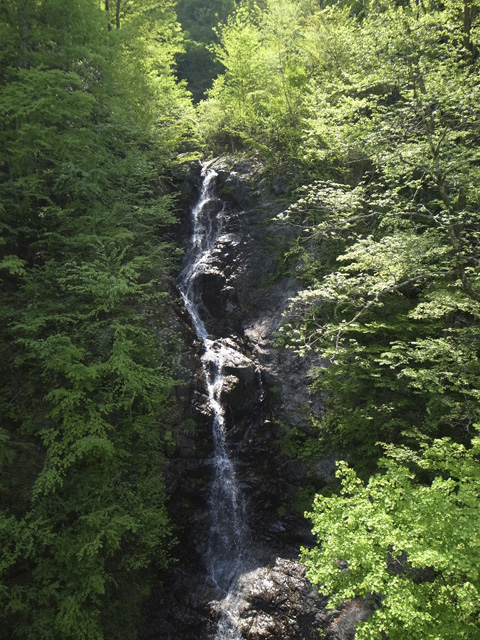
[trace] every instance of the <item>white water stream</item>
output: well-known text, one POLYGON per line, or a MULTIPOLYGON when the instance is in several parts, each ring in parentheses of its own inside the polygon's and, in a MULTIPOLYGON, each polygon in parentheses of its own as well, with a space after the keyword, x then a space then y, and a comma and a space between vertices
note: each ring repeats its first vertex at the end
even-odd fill
POLYGON ((208 575, 226 593, 222 605, 222 611, 218 625, 216 640, 240 640, 241 636, 238 626, 238 610, 241 600, 237 587, 237 581, 246 565, 246 543, 247 529, 245 523, 244 503, 237 483, 234 462, 229 452, 226 441, 225 409, 220 400, 225 377, 224 366, 226 361, 231 362, 238 354, 232 346, 232 341, 211 336, 206 328, 207 314, 202 302, 200 285, 201 273, 211 273, 211 256, 222 229, 224 214, 222 204, 214 194, 216 172, 206 166, 202 172, 203 182, 200 198, 192 211, 193 229, 187 263, 179 278, 179 288, 196 333, 204 347, 202 362, 212 420, 212 435, 214 448, 213 461, 213 475, 209 502, 211 521, 209 544, 205 559, 208 575))

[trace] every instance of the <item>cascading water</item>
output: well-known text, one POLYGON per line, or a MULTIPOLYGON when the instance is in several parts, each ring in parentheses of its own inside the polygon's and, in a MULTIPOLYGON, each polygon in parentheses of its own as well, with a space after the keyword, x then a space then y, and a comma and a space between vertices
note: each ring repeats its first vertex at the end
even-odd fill
POLYGON ((225 595, 215 640, 239 640, 241 636, 237 624, 237 614, 240 598, 236 588, 237 580, 246 564, 246 531, 243 500, 237 484, 234 461, 229 453, 226 441, 225 411, 221 401, 222 390, 225 378, 224 367, 226 361, 235 358, 236 352, 231 341, 211 336, 207 328, 208 314, 202 302, 200 282, 202 274, 211 272, 209 265, 211 255, 221 231, 224 212, 220 200, 213 195, 216 171, 205 167, 202 173, 203 183, 199 201, 192 210, 193 226, 190 251, 188 261, 179 278, 179 287, 185 306, 191 317, 193 326, 204 347, 202 362, 212 420, 212 433, 214 449, 213 460, 213 475, 210 496, 211 527, 208 548, 205 559, 208 573, 225 595))

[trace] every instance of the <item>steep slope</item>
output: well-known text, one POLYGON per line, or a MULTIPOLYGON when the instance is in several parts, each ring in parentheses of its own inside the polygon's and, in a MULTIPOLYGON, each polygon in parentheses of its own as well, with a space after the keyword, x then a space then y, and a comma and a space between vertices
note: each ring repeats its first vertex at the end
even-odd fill
MULTIPOLYGON (((312 544, 308 525, 302 516, 304 498, 327 482, 335 467, 331 455, 313 465, 295 456, 291 433, 312 435, 309 415, 321 416, 321 400, 309 393, 308 372, 312 362, 275 347, 275 338, 290 297, 295 294, 300 284, 277 263, 285 243, 291 240, 292 232, 271 219, 287 205, 280 182, 275 193, 262 178, 261 167, 252 162, 231 164, 223 158, 210 163, 209 170, 215 172, 215 192, 202 196, 209 206, 206 226, 215 231, 207 242, 194 237, 194 246, 204 243, 206 249, 194 263, 196 294, 194 316, 183 312, 182 320, 193 349, 183 357, 189 392, 184 390, 185 417, 184 428, 170 462, 172 510, 183 526, 180 532, 179 563, 172 582, 150 601, 145 639, 159 636, 179 639, 219 638, 315 639, 319 628, 329 629, 329 637, 352 637, 356 617, 366 614, 360 603, 354 603, 347 612, 326 613, 324 600, 309 584, 297 559, 300 545, 312 544), (217 499, 211 484, 216 455, 212 442, 212 406, 209 350, 222 353, 222 387, 217 396, 221 402, 226 447, 244 509, 246 540, 241 562, 227 588, 212 568, 212 554, 240 554, 238 541, 222 550, 213 525, 212 503, 217 499), (235 619, 228 629, 217 630, 217 625, 226 615, 235 619)), ((192 241, 185 238, 186 251, 183 272, 191 270, 192 241)), ((186 212, 182 228, 191 232, 190 212, 186 212)), ((184 274, 179 278, 184 295, 187 288, 184 274)), ((224 520, 235 518, 225 505, 224 520)))

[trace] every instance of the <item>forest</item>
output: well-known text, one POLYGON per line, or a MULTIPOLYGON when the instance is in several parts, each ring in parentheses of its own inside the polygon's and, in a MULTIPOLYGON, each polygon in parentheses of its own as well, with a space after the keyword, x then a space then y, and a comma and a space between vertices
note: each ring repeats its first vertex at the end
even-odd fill
POLYGON ((267 182, 281 173, 288 183, 288 204, 275 220, 295 231, 281 262, 301 283, 277 337, 278 347, 329 362, 311 371, 312 391, 325 397, 325 416, 311 422, 317 436, 296 443, 310 458, 334 451, 339 461, 336 479, 317 495, 306 513, 318 544, 299 551, 311 583, 330 598, 331 607, 360 596, 371 602, 372 614, 357 630, 357 640, 480 639, 480 361, 480 1, 472 0, 0 0, 0 408, 0 637, 6 640, 132 640, 138 637, 143 605, 153 583, 170 572, 179 551, 164 478, 165 461, 181 419, 178 362, 182 339, 175 327, 174 281, 181 256, 175 233, 181 201, 175 176, 187 163, 219 156, 256 159, 267 182))

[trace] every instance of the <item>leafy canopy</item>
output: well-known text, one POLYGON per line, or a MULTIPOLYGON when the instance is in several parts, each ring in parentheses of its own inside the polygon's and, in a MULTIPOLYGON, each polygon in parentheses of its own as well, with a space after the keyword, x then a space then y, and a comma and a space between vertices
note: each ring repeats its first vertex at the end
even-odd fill
POLYGON ((475 436, 469 449, 443 438, 422 446, 419 454, 405 447, 385 447, 386 456, 381 462, 384 472, 373 475, 365 485, 345 463, 340 463, 337 475, 343 485, 339 494, 328 498, 317 495, 310 516, 319 546, 313 549, 302 549, 302 559, 307 567, 307 576, 322 591, 331 595, 329 605, 336 608, 343 600, 360 596, 370 600, 372 615, 357 631, 358 640, 379 638, 384 634, 393 640, 425 638, 435 640, 480 637, 479 610, 480 576, 477 559, 477 549, 480 542, 480 518, 477 507, 480 490, 480 438, 475 436))

